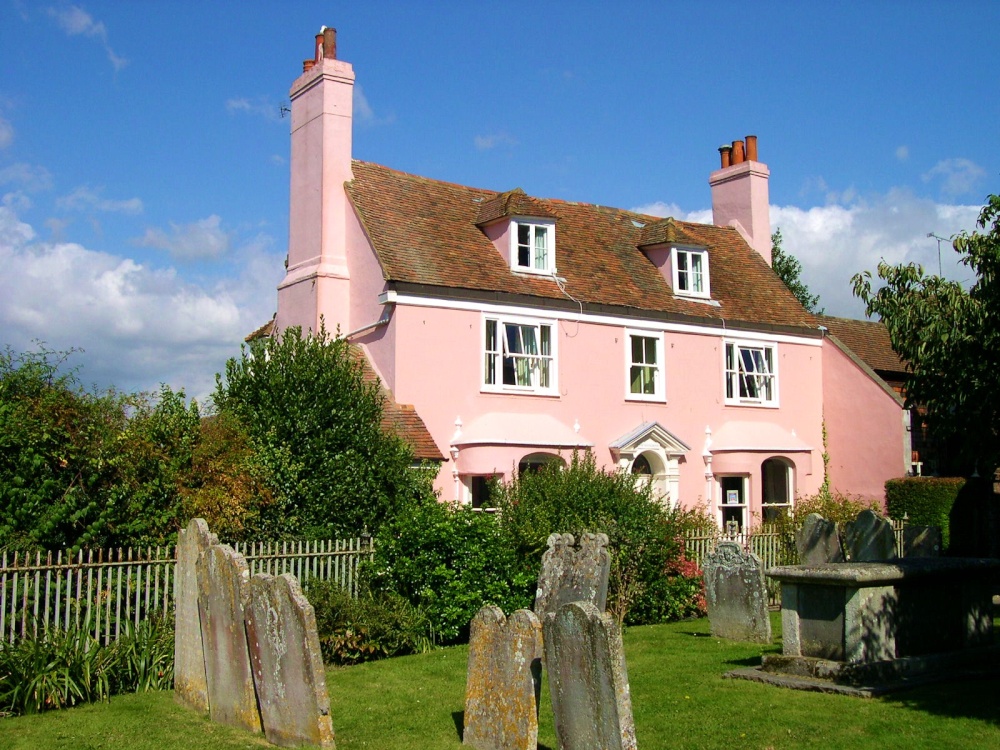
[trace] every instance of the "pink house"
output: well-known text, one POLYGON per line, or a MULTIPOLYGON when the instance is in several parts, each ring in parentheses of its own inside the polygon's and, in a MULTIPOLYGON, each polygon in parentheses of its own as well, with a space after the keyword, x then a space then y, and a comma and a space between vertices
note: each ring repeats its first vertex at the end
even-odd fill
POLYGON ((443 499, 482 504, 488 478, 567 458, 575 450, 591 450, 601 466, 629 471, 650 482, 665 503, 704 507, 721 523, 766 518, 822 486, 826 451, 830 482, 839 491, 882 498, 884 480, 905 474, 910 458, 904 410, 894 391, 796 301, 770 267, 769 170, 758 160, 755 136, 720 149, 722 166, 710 176, 715 224, 696 224, 583 203, 536 198, 516 189, 500 193, 415 176, 351 158, 353 67, 336 58, 335 30, 324 29, 291 92, 291 211, 287 274, 279 286, 275 328, 317 329, 320 319, 360 348, 397 403, 411 404, 443 457, 435 483, 443 499))

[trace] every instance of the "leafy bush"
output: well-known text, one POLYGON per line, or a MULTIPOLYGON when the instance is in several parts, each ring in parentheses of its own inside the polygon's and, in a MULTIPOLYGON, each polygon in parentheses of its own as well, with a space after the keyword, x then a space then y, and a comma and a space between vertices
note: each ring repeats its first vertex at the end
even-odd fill
POLYGON ((552 533, 602 532, 608 534, 611 559, 608 609, 622 623, 643 624, 663 621, 699 612, 700 573, 693 566, 683 566, 683 530, 703 526, 706 519, 696 512, 667 508, 652 496, 652 489, 625 472, 600 471, 592 454, 574 454, 568 467, 549 466, 538 471, 524 473, 505 484, 498 484, 492 489, 504 535, 519 559, 518 569, 525 577, 536 580, 548 536, 552 533))
POLYGON ((135 624, 126 620, 118 639, 106 647, 111 653, 111 662, 108 670, 111 694, 154 691, 171 689, 173 684, 174 636, 173 620, 169 618, 153 617, 135 624))
POLYGON ((122 394, 112 391, 95 393, 81 389, 72 371, 63 372, 68 354, 43 350, 18 354, 9 349, 0 352, 0 546, 33 548, 162 544, 174 540, 181 503, 176 478, 190 464, 190 450, 198 429, 198 406, 186 406, 184 396, 164 386, 156 396, 122 394))
POLYGON ((374 561, 365 571, 372 590, 396 592, 412 604, 422 607, 430 616, 438 641, 452 643, 467 638, 469 622, 482 606, 492 603, 507 612, 531 605, 538 570, 525 565, 502 532, 497 518, 492 514, 475 511, 467 506, 455 506, 430 499, 387 524, 376 538, 374 561))
POLYGON ((909 523, 921 525, 933 525, 941 528, 943 547, 948 548, 950 540, 950 514, 955 501, 966 482, 964 478, 910 477, 890 480, 885 483, 887 509, 891 518, 900 519, 907 515, 909 523))
POLYGON ((350 664, 395 656, 426 652, 434 646, 433 631, 431 621, 426 612, 393 592, 362 591, 356 599, 334 581, 313 581, 307 595, 315 611, 318 635, 325 663, 350 664))
POLYGON ((343 338, 330 338, 325 329, 305 334, 297 327, 290 327, 277 337, 254 340, 244 347, 240 357, 228 360, 224 377, 219 375, 213 400, 218 413, 235 419, 247 436, 272 497, 258 506, 257 523, 259 533, 267 538, 320 538, 356 534, 366 527, 373 531, 430 492, 430 484, 421 472, 412 472, 413 453, 400 437, 381 428, 383 398, 376 382, 366 380, 360 358, 343 338))
POLYGON ((115 694, 153 690, 169 689, 173 682, 173 624, 161 619, 152 619, 135 626, 126 621, 121 639, 104 646, 90 634, 91 622, 86 617, 80 625, 66 629, 54 628, 40 629, 37 634, 17 638, 14 642, 0 641, 0 714, 27 714, 105 700, 115 694))

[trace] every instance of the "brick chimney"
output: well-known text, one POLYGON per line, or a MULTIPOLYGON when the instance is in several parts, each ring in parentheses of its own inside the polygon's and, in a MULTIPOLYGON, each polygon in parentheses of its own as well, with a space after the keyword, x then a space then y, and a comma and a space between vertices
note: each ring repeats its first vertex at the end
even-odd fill
POLYGON ((324 27, 315 37, 312 58, 303 61, 303 72, 293 83, 290 91, 291 109, 291 129, 289 243, 286 276, 278 287, 278 314, 276 323, 279 330, 291 325, 301 325, 304 330, 318 330, 320 314, 325 317, 327 330, 334 333, 337 325, 347 326, 349 308, 346 228, 349 208, 344 183, 352 179, 352 101, 355 76, 351 64, 336 59, 336 29, 324 27))
POLYGON ((768 187, 769 171, 766 165, 757 160, 757 137, 750 135, 744 141, 738 140, 719 148, 721 159, 721 168, 710 175, 709 182, 711 187, 714 225, 735 227, 753 248, 770 264, 772 247, 768 187))

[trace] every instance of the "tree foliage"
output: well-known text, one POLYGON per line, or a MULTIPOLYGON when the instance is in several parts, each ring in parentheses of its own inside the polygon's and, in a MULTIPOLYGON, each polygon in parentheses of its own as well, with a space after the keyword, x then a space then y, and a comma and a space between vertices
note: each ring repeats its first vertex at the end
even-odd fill
POLYGON ((547 538, 552 533, 602 532, 608 534, 611 566, 607 609, 621 621, 631 624, 661 622, 697 613, 701 605, 700 574, 695 565, 684 560, 682 530, 704 524, 705 518, 696 513, 666 507, 653 496, 650 485, 637 483, 634 476, 624 471, 606 472, 598 467, 593 453, 575 454, 566 468, 554 464, 537 472, 527 472, 495 487, 492 494, 509 546, 517 552, 522 568, 537 577, 547 538))
POLYGON ((997 465, 1000 429, 1000 237, 1000 196, 990 195, 978 219, 979 231, 963 232, 953 239, 954 250, 960 254, 960 262, 972 270, 975 280, 969 289, 939 276, 926 274, 919 264, 891 265, 881 261, 877 269, 880 286, 874 290, 870 271, 853 276, 854 293, 865 303, 868 316, 877 315, 887 328, 893 348, 906 362, 910 375, 907 381, 907 405, 925 407, 930 429, 939 439, 949 441, 972 465, 977 464, 981 470, 997 465))
POLYGON ((39 547, 116 546, 162 544, 172 540, 182 514, 177 482, 189 465, 199 419, 197 404, 186 405, 184 394, 163 386, 157 396, 88 391, 80 387, 74 372, 64 367, 70 354, 42 350, 18 354, 8 349, 0 354, 0 546, 39 547))
POLYGON ((361 363, 343 338, 331 338, 324 329, 305 335, 295 326, 276 337, 257 339, 244 346, 240 357, 228 360, 224 376, 218 375, 214 403, 219 415, 233 420, 247 435, 269 495, 268 502, 258 504, 257 533, 266 537, 326 538, 332 535, 354 535, 366 528, 373 531, 430 490, 429 478, 412 470, 413 452, 400 437, 381 430, 383 399, 377 384, 364 379, 361 363))
POLYGON ((822 309, 817 310, 816 307, 819 301, 819 296, 811 294, 809 288, 801 279, 802 266, 800 261, 793 255, 784 251, 782 246, 783 238, 779 227, 772 235, 772 267, 775 272, 806 310, 818 314, 822 314, 822 309))

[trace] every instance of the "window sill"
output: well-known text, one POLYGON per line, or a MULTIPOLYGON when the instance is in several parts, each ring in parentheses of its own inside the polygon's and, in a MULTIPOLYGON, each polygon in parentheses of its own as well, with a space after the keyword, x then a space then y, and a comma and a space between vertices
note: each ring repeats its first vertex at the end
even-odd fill
POLYGON ((724 406, 733 407, 760 408, 773 409, 777 409, 780 405, 776 402, 765 403, 765 402, 736 401, 726 400, 724 406))
POLYGON ((721 303, 712 299, 708 295, 702 296, 691 295, 675 292, 673 296, 674 299, 699 303, 714 307, 721 307, 721 303))
POLYGON ((627 402, 652 403, 665 404, 667 401, 666 397, 662 395, 643 395, 627 393, 624 400, 627 402))
POLYGON ((503 388, 481 387, 480 393, 493 395, 514 396, 544 397, 555 398, 561 394, 556 390, 535 390, 524 388, 503 388))

